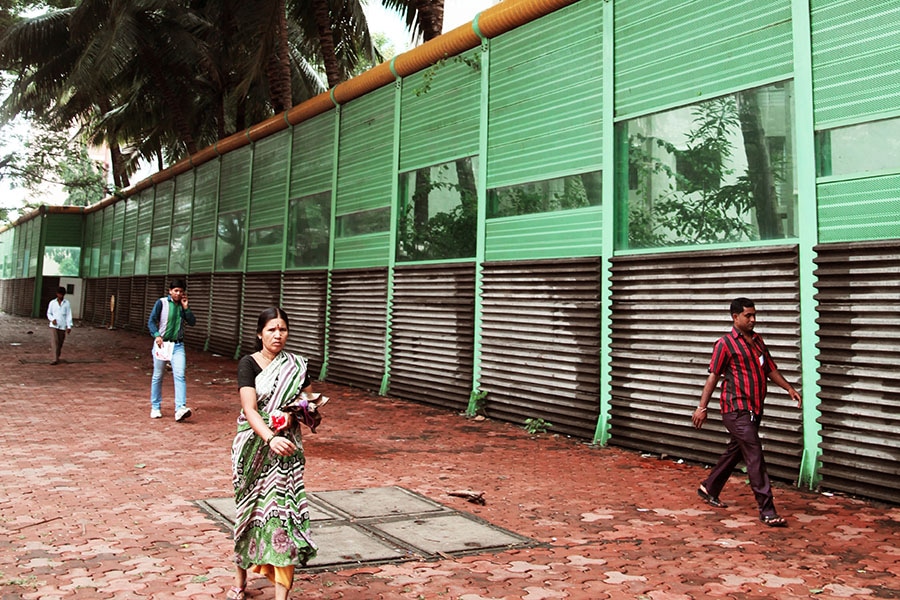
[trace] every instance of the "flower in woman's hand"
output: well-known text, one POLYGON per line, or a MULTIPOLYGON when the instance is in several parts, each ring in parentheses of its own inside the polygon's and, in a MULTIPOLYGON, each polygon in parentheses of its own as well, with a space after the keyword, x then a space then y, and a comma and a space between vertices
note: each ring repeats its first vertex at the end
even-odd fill
POLYGON ((289 423, 289 415, 279 410, 274 410, 269 416, 269 426, 276 434, 281 431, 287 428, 289 423))

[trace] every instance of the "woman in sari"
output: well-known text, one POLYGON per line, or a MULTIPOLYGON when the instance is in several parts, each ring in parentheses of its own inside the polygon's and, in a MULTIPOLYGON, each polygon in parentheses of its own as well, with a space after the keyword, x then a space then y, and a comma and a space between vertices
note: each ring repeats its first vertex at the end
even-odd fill
POLYGON ((312 392, 305 359, 284 351, 289 329, 287 316, 281 308, 273 307, 260 313, 257 329, 257 351, 242 358, 238 366, 238 381, 242 411, 237 421, 238 431, 232 446, 232 461, 236 511, 234 532, 236 573, 234 586, 228 591, 228 600, 244 600, 248 570, 265 575, 275 586, 275 600, 286 600, 293 583, 294 566, 304 566, 317 552, 310 535, 309 513, 303 478, 305 459, 302 447, 299 419, 286 410, 289 406, 296 406, 302 392, 312 392))

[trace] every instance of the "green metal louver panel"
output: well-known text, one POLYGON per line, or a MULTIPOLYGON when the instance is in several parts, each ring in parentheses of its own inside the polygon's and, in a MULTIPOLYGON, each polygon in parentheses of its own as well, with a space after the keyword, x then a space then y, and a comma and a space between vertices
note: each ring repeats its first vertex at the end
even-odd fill
POLYGON ((308 195, 331 189, 332 179, 334 167, 334 124, 337 111, 329 111, 293 127, 293 138, 290 192, 292 198, 308 195))
POLYGON ((505 218, 489 219, 486 223, 486 239, 485 260, 492 261, 563 258, 581 256, 599 256, 601 252, 602 214, 601 206, 582 209, 534 214, 505 218))
POLYGON ((153 226, 154 190, 150 188, 141 192, 139 199, 139 210, 135 256, 135 275, 147 275, 149 272, 151 239, 153 226))
POLYGON ((165 275, 168 271, 168 265, 170 238, 172 223, 174 192, 174 181, 170 179, 159 184, 155 189, 152 232, 150 255, 150 261, 149 274, 154 275, 165 275))
POLYGON ((889 175, 818 184, 817 189, 819 242, 861 241, 896 238, 900 237, 900 175, 889 175))
POLYGON ((97 211, 90 214, 88 218, 89 219, 90 235, 88 240, 86 240, 86 259, 88 267, 84 275, 91 277, 99 277, 101 260, 100 256, 101 252, 101 242, 103 230, 103 211, 97 211))
POLYGON ((896 239, 891 241, 821 245, 816 247, 818 319, 819 403, 821 431, 821 487, 895 502, 900 498, 900 371, 900 326, 896 301, 900 294, 900 245, 896 239))
POLYGON ((124 277, 130 277, 134 275, 135 263, 135 251, 137 236, 137 229, 139 217, 139 200, 137 196, 132 196, 123 201, 124 209, 124 223, 122 247, 122 260, 121 275, 124 277))
POLYGON ((190 261, 191 241, 191 226, 193 211, 194 181, 195 177, 194 170, 179 174, 175 182, 173 213, 170 240, 168 272, 182 275, 188 273, 190 261))
POLYGON ((47 215, 45 220, 46 234, 46 246, 80 247, 82 243, 83 227, 84 222, 81 214, 56 214, 52 213, 47 215))
POLYGON ((328 381, 375 391, 380 391, 384 370, 384 360, 387 308, 387 269, 336 271, 332 273, 329 331, 329 359, 326 377, 328 381))
POLYGON ((669 0, 616 0, 615 8, 615 115, 619 117, 651 112, 695 101, 700 97, 710 97, 776 80, 791 78, 793 69, 791 0, 687 0, 676 2, 669 0))
POLYGON ((210 273, 213 269, 213 255, 215 247, 215 234, 220 161, 216 160, 203 164, 195 169, 196 175, 194 186, 193 221, 192 225, 191 240, 190 273, 210 273))
MULTIPOLYGON (((798 249, 792 245, 754 248, 624 256, 613 258, 612 329, 612 354, 611 443, 618 446, 714 464, 728 441, 719 417, 717 388, 709 411, 710 421, 700 432, 692 427, 690 416, 696 406, 708 374, 708 368, 714 342, 732 329, 729 307, 733 298, 744 296, 754 299, 759 316, 756 330, 763 336, 781 372, 789 382, 800 383, 800 334, 798 249), (677 327, 668 327, 666 314, 677 309, 677 327)), ((761 436, 764 441, 769 474, 789 480, 797 478, 802 450, 802 419, 800 411, 783 390, 770 382, 761 436)))
POLYGON ((287 129, 256 142, 253 153, 252 190, 249 219, 249 242, 247 252, 247 272, 280 270, 283 262, 284 248, 284 232, 286 208, 291 136, 291 131, 287 129))
POLYGON ((250 191, 250 175, 252 152, 252 146, 246 146, 225 154, 221 158, 221 164, 218 213, 223 213, 246 209, 250 191))
POLYGON ((599 257, 574 260, 495 263, 484 264, 482 292, 483 296, 481 375, 478 388, 487 393, 485 412, 489 416, 521 425, 527 418, 540 418, 552 423, 552 431, 589 439, 593 438, 599 413, 600 357, 599 339, 601 322, 599 257))
POLYGON ((287 346, 289 351, 298 353, 307 360, 311 379, 318 379, 324 359, 324 349, 328 280, 328 273, 325 269, 318 271, 288 272, 283 275, 283 284, 281 305, 288 314, 295 335, 289 336, 287 346))
POLYGON ((491 40, 489 125, 487 173, 488 188, 550 178, 560 175, 599 170, 602 165, 602 1, 584 0, 491 40))
POLYGON ((111 248, 113 233, 115 222, 115 203, 106 207, 102 210, 101 227, 100 263, 99 274, 102 277, 109 275, 111 270, 110 268, 111 248))
POLYGON ((392 395, 459 411, 465 410, 473 387, 475 268, 473 263, 456 263, 440 265, 399 266, 394 273, 394 291, 391 312, 391 365, 389 391, 392 395))
POLYGON ((444 60, 438 65, 404 78, 401 97, 400 171, 442 163, 457 157, 473 155, 478 153, 481 74, 481 49, 444 60))
POLYGON ((393 156, 394 86, 385 86, 349 103, 341 109, 340 144, 336 206, 336 216, 364 210, 383 207, 391 205, 391 193, 394 173, 393 156))
POLYGON ((110 268, 109 275, 117 277, 121 274, 123 251, 123 239, 125 226, 126 206, 125 201, 119 201, 114 204, 114 217, 111 246, 110 268))
POLYGON ((894 0, 810 0, 810 14, 812 37, 813 90, 815 99, 814 112, 816 129, 824 129, 835 123, 854 121, 860 122, 884 114, 897 115, 900 111, 900 14, 900 4, 894 0))
POLYGON ((345 269, 388 266, 389 258, 387 250, 390 242, 390 235, 387 231, 382 233, 361 235, 347 238, 339 238, 334 241, 334 268, 345 269))

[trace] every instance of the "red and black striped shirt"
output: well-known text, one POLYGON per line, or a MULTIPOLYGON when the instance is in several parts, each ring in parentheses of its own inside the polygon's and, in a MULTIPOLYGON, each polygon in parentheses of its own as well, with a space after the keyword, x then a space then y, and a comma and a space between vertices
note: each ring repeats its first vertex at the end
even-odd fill
POLYGON ((715 344, 708 372, 724 376, 720 399, 721 412, 726 413, 741 410, 748 410, 756 414, 761 413, 767 390, 767 374, 777 367, 761 337, 757 333, 752 333, 752 343, 748 343, 736 328, 732 328, 731 334, 721 337, 715 344))

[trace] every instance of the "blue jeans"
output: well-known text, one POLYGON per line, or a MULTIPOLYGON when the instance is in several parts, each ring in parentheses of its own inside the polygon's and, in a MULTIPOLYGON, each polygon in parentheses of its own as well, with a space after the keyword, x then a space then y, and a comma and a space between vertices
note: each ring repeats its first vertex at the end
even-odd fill
MULTIPOLYGON (((175 399, 175 410, 186 407, 186 382, 185 378, 186 356, 183 343, 175 343, 171 363, 174 381, 175 399)), ((161 410, 162 394, 162 381, 165 370, 166 361, 153 358, 154 368, 151 384, 151 404, 153 409, 161 410)))

